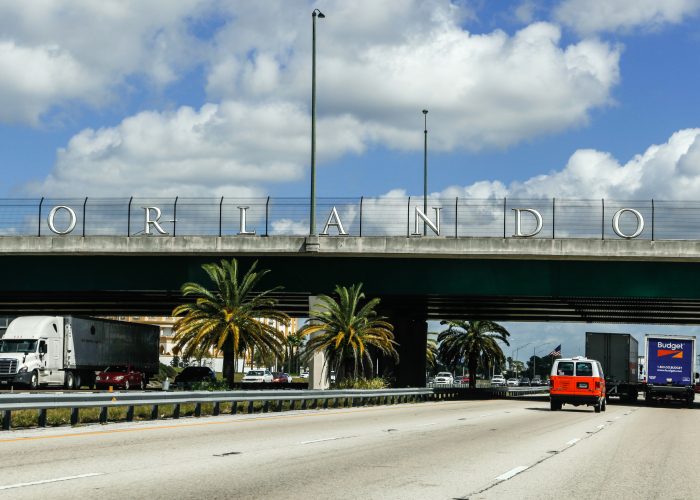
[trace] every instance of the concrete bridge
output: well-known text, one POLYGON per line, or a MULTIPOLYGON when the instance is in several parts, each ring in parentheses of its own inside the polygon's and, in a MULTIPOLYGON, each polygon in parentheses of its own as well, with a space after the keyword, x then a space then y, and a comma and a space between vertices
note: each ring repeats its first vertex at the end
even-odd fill
POLYGON ((382 312, 394 324, 402 363, 395 369, 401 385, 423 384, 425 362, 424 353, 428 319, 489 319, 499 321, 565 321, 700 324, 700 242, 639 240, 484 238, 238 236, 121 237, 117 236, 10 236, 0 237, 0 314, 58 313, 167 315, 183 299, 178 289, 186 281, 208 282, 201 264, 235 256, 245 268, 257 259, 261 268, 271 269, 263 287, 284 286, 278 296, 281 308, 294 316, 305 317, 315 294, 331 294, 335 286, 362 282, 367 296, 382 298, 382 312))

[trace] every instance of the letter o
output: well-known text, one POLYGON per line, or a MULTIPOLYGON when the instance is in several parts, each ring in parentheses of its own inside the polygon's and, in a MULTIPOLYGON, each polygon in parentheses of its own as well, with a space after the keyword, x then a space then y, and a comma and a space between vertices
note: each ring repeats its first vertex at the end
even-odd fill
POLYGON ((615 233, 620 237, 626 239, 633 239, 639 236, 642 232, 644 228, 644 220, 642 214, 638 211, 634 209, 628 208, 624 208, 619 210, 614 214, 612 223, 612 227, 615 233), (619 220, 621 216, 625 212, 630 212, 636 217, 637 221, 637 228, 633 234, 629 235, 622 233, 619 226, 619 220))
POLYGON ((56 234, 63 235, 70 233, 75 227, 77 219, 75 212, 71 208, 67 206, 56 206, 49 212, 48 217, 48 224, 49 228, 52 232, 56 234), (54 219, 57 212, 62 209, 68 211, 69 215, 69 223, 68 228, 62 231, 56 229, 54 222, 54 219))

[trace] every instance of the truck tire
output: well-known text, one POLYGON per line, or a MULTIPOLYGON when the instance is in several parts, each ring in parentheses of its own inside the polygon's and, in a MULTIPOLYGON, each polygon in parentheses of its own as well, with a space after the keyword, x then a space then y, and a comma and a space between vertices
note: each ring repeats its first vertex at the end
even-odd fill
POLYGON ((595 413, 600 413, 601 411, 601 403, 600 401, 594 405, 594 409, 595 413))
POLYGON ((75 378, 74 373, 71 371, 66 371, 65 373, 64 384, 64 388, 70 390, 74 388, 75 378))
POLYGON ((39 376, 37 371, 36 370, 32 372, 32 373, 30 381, 30 390, 34 390, 38 389, 39 385, 39 376))
POLYGON ((606 411, 607 404, 606 399, 603 399, 601 403, 601 411, 606 411))
POLYGON ((74 389, 78 389, 82 386, 81 377, 80 373, 76 373, 74 377, 74 389))
POLYGON ((551 401, 550 404, 550 410, 553 411, 557 411, 561 410, 562 406, 562 404, 561 402, 551 401))
POLYGON ((688 408, 694 408, 694 398, 692 394, 691 396, 689 396, 687 400, 687 404, 688 408))

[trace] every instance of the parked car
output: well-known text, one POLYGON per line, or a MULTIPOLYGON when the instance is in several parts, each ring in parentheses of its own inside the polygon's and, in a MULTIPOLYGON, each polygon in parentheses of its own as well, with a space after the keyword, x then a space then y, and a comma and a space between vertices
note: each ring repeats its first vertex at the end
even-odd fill
POLYGON ((519 382, 518 379, 514 378, 509 378, 506 383, 507 386, 519 386, 519 382))
POLYGON ((457 376, 455 379, 455 383, 462 384, 468 384, 470 381, 470 377, 468 376, 457 376))
POLYGON ((273 372, 272 375, 272 382, 277 383, 290 383, 292 382, 292 378, 289 374, 282 372, 273 372))
POLYGON ((268 370, 249 370, 242 379, 242 383, 268 383, 273 381, 272 373, 268 370))
POLYGON ((496 375, 490 380, 491 386, 505 386, 506 382, 505 378, 501 375, 496 375))
POLYGON ((451 373, 447 372, 440 372, 435 376, 434 383, 437 384, 452 384, 454 383, 454 379, 451 373))
POLYGON ((96 375, 95 384, 97 388, 106 388, 110 386, 117 388, 122 388, 126 390, 136 388, 145 389, 145 374, 139 371, 134 370, 132 366, 111 366, 100 372, 96 375))
POLYGON ((300 377, 304 379, 308 379, 309 377, 309 371, 305 370, 306 371, 301 372, 300 377))
POLYGON ((194 383, 203 382, 216 382, 216 374, 210 367, 191 366, 183 369, 174 379, 173 385, 177 387, 187 388, 192 386, 194 383))
POLYGON ((519 386, 530 386, 531 384, 530 379, 527 377, 521 377, 519 380, 519 386))
POLYGON ((538 386, 543 385, 543 382, 540 376, 539 375, 535 375, 532 380, 531 383, 532 386, 538 386))

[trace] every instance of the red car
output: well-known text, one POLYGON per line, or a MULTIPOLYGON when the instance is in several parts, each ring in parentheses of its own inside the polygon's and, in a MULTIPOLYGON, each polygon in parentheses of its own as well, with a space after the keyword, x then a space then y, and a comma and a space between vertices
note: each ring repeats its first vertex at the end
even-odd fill
POLYGON ((274 372, 272 381, 274 383, 290 383, 292 382, 292 378, 289 374, 281 372, 274 372))
POLYGON ((470 377, 468 376, 459 376, 455 377, 455 383, 464 384, 468 384, 470 381, 470 377))
POLYGON ((134 388, 145 389, 145 376, 142 372, 134 370, 131 366, 123 366, 117 366, 109 367, 103 371, 98 373, 96 377, 95 383, 98 388, 106 388, 110 386, 127 390, 134 388))

